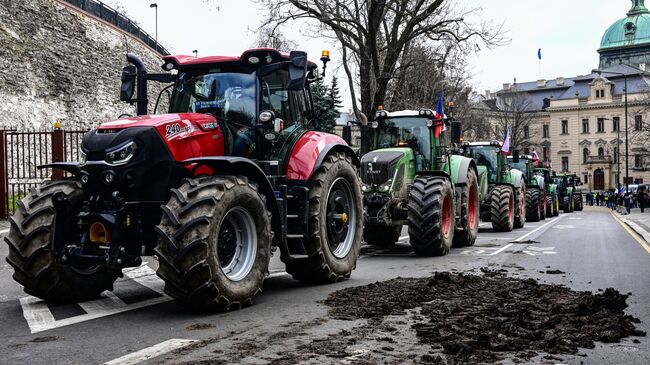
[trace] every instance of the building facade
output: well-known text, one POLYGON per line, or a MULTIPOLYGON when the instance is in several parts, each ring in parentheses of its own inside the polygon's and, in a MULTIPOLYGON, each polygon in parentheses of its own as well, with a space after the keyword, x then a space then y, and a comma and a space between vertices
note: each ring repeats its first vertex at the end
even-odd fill
POLYGON ((632 7, 626 17, 614 23, 605 33, 598 51, 600 55, 599 68, 589 71, 586 75, 567 78, 559 77, 553 80, 539 80, 532 82, 505 84, 501 90, 492 95, 488 94, 476 107, 495 121, 505 113, 516 113, 512 109, 513 94, 526 101, 516 103, 530 116, 518 147, 525 151, 535 149, 544 163, 556 171, 572 172, 579 175, 590 191, 599 191, 617 188, 627 183, 650 183, 650 171, 646 162, 650 149, 650 124, 646 121, 650 113, 650 73, 646 71, 646 65, 650 68, 650 13, 644 4, 644 0, 632 0, 632 7))

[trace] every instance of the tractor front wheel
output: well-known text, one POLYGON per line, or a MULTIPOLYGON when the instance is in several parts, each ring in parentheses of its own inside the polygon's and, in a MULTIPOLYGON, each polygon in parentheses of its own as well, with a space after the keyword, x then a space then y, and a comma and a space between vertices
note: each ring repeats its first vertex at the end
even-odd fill
POLYGON ((180 188, 172 190, 171 197, 167 204, 162 206, 163 217, 156 229, 160 239, 156 251, 159 261, 158 276, 164 280, 166 293, 184 305, 201 310, 233 310, 252 304, 255 296, 262 292, 262 285, 268 269, 272 236, 271 219, 266 207, 264 197, 258 193, 256 186, 241 176, 211 176, 195 179, 186 179, 180 188))
POLYGON ((547 199, 546 192, 543 190, 539 190, 540 196, 541 207, 540 214, 540 220, 545 220, 547 216, 547 199))
POLYGON ((398 240, 402 229, 401 225, 370 224, 365 224, 363 232, 363 237, 365 242, 372 245, 384 247, 389 247, 394 245, 398 240))
POLYGON ((480 210, 478 187, 478 181, 476 173, 473 169, 469 169, 467 175, 467 185, 463 187, 460 199, 461 209, 460 222, 461 227, 454 232, 454 246, 473 246, 478 236, 479 222, 479 208, 480 210))
POLYGON ((77 217, 81 207, 83 193, 79 183, 71 180, 46 181, 39 187, 33 189, 18 205, 17 211, 9 220, 11 227, 5 241, 9 247, 9 253, 6 260, 14 269, 13 278, 24 287, 26 293, 51 302, 78 302, 97 298, 104 290, 112 290, 114 281, 121 275, 121 271, 104 266, 76 267, 61 264, 57 259, 59 252, 54 246, 54 234, 68 235, 68 239, 63 239, 62 242, 75 242, 74 232, 78 232, 77 217), (52 198, 58 196, 67 198, 68 204, 64 215, 59 216, 54 206, 52 198), (60 232, 55 232, 55 223, 64 229, 60 232))
POLYGON ((565 213, 569 213, 573 212, 573 197, 568 195, 567 195, 563 197, 563 212, 565 213))
POLYGON ((418 256, 435 256, 444 255, 450 251, 453 241, 455 222, 455 215, 453 189, 451 183, 447 178, 434 176, 420 176, 415 178, 408 197, 408 229, 411 245, 418 256))
POLYGON ((574 207, 575 211, 582 211, 583 209, 583 203, 582 194, 576 194, 578 195, 574 195, 574 207))
POLYGON ((526 204, 527 208, 526 219, 532 222, 536 222, 540 221, 541 217, 541 211, 543 208, 542 202, 539 190, 532 188, 526 191, 526 204))
POLYGON ((354 166, 350 157, 343 153, 334 153, 327 156, 317 171, 313 174, 308 183, 309 191, 309 206, 310 212, 308 234, 304 241, 307 257, 288 261, 286 267, 287 271, 297 280, 320 283, 329 283, 336 282, 349 278, 359 256, 362 241, 363 227, 363 218, 362 195, 359 181, 354 166))
POLYGON ((490 209, 492 226, 495 231, 500 232, 508 232, 512 231, 514 227, 515 205, 515 199, 513 189, 508 186, 500 185, 493 188, 492 192, 490 209))

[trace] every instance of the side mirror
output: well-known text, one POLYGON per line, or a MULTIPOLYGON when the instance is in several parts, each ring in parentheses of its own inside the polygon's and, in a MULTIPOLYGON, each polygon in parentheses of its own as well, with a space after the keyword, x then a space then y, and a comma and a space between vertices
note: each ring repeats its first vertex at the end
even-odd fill
POLYGON ((460 144, 462 141, 462 125, 460 121, 452 121, 451 124, 451 135, 452 143, 456 144, 460 144))
POLYGON ((513 150, 512 154, 513 158, 512 159, 513 163, 519 163, 520 159, 519 152, 519 150, 513 150))
POLYGON ((136 78, 136 67, 133 65, 129 65, 124 67, 122 72, 121 79, 120 97, 120 101, 130 102, 133 98, 135 88, 136 78))
POLYGON ((305 86, 307 73, 307 56, 306 52, 298 51, 292 51, 289 56, 290 60, 289 71, 289 81, 287 87, 288 90, 303 90, 305 86))

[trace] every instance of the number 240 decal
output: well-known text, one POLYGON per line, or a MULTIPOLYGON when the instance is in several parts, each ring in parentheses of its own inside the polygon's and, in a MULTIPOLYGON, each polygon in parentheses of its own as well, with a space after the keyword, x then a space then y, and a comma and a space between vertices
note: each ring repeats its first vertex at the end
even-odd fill
POLYGON ((177 134, 181 132, 181 127, 179 123, 172 123, 174 124, 169 124, 165 126, 166 130, 166 136, 169 136, 177 134))

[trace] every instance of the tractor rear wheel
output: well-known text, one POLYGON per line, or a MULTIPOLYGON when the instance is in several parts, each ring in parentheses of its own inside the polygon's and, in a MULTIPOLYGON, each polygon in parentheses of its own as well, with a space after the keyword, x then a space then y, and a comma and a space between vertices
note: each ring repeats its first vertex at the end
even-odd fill
POLYGON ((573 212, 573 200, 572 196, 567 195, 563 197, 563 212, 565 213, 569 213, 573 212))
POLYGON ((491 198, 490 210, 493 229, 498 232, 508 232, 512 231, 514 227, 515 205, 515 199, 512 187, 500 185, 501 186, 495 186, 492 191, 491 198))
POLYGON ((541 206, 540 216, 540 220, 545 220, 547 216, 547 205, 546 192, 543 190, 539 190, 540 194, 540 199, 542 207, 541 206))
POLYGON ((414 181, 408 197, 408 229, 411 245, 418 256, 435 256, 444 255, 449 252, 453 242, 455 219, 454 199, 452 185, 448 178, 433 176, 417 176, 414 181))
POLYGON ((554 195, 552 194, 546 196, 546 216, 551 217, 555 216, 555 206, 554 195))
POLYGON ((310 211, 308 236, 303 240, 308 257, 289 261, 285 264, 287 271, 297 280, 320 283, 328 283, 337 282, 348 278, 355 267, 361 248, 363 229, 363 218, 362 195, 360 185, 354 166, 350 157, 343 153, 334 153, 327 156, 317 171, 313 174, 308 183, 309 191, 309 207, 310 211))
POLYGON ((516 206, 514 228, 523 228, 525 224, 526 218, 526 190, 523 186, 515 190, 516 202, 517 202, 516 206))
POLYGON ((556 191, 556 193, 554 193, 554 216, 559 216, 560 212, 560 200, 559 196, 556 191))
POLYGON ((156 250, 159 261, 158 276, 164 280, 166 293, 184 305, 201 310, 233 310, 252 304, 255 296, 262 292, 262 285, 268 269, 272 236, 271 219, 265 204, 265 198, 258 193, 256 186, 242 176, 209 176, 196 179, 186 179, 180 188, 172 190, 171 198, 162 208, 164 214, 156 230, 160 238, 156 250))
POLYGON ((84 267, 74 267, 61 264, 57 259, 59 253, 54 246, 54 234, 69 234, 71 239, 64 242, 75 242, 71 234, 77 231, 77 216, 81 206, 83 195, 80 183, 70 180, 46 181, 39 187, 33 189, 18 205, 17 211, 9 220, 11 227, 5 241, 9 247, 9 253, 6 260, 14 269, 13 278, 24 287, 26 293, 51 302, 78 302, 97 298, 104 290, 112 290, 114 281, 121 275, 121 271, 104 266, 84 267), (64 195, 69 201, 65 216, 57 216, 52 197, 64 195), (55 223, 57 219, 66 220, 64 232, 55 232, 55 223))
POLYGON ((526 205, 527 209, 526 218, 527 221, 536 222, 540 221, 543 207, 539 189, 532 188, 526 191, 526 205))
POLYGON ((363 232, 363 237, 365 242, 372 245, 384 247, 389 247, 394 245, 398 240, 402 229, 402 225, 395 225, 391 226, 382 224, 365 224, 363 232))
POLYGON ((454 246, 473 246, 478 236, 479 220, 479 208, 480 210, 478 187, 478 181, 476 173, 473 169, 469 169, 467 175, 467 186, 463 187, 460 199, 461 207, 460 224, 462 229, 457 229, 454 234, 454 246))
POLYGON ((583 209, 583 203, 582 194, 576 194, 578 195, 574 195, 574 207, 575 211, 582 211, 583 209))

